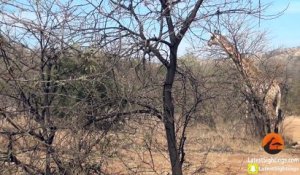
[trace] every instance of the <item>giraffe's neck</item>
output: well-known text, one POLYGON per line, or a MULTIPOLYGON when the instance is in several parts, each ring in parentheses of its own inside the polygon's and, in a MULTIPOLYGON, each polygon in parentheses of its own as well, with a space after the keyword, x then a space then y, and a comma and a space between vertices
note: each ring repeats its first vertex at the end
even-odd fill
POLYGON ((229 56, 235 63, 240 63, 242 62, 241 55, 238 51, 236 47, 229 41, 224 36, 220 35, 217 37, 216 37, 219 43, 219 44, 229 56))
POLYGON ((256 84, 254 79, 256 79, 261 76, 259 75, 261 74, 259 70, 254 63, 250 60, 242 57, 241 53, 239 53, 239 52, 235 46, 224 37, 220 35, 218 39, 219 44, 229 56, 233 61, 238 69, 242 74, 244 79, 245 79, 247 84, 253 88, 257 87, 257 84, 256 84))
POLYGON ((256 76, 258 75, 260 71, 259 70, 255 65, 254 63, 247 59, 242 57, 241 53, 239 52, 235 46, 231 42, 227 40, 227 38, 221 35, 215 38, 218 38, 219 45, 220 45, 233 61, 238 67, 241 71, 244 71, 247 75, 252 76, 256 76))
POLYGON ((250 60, 243 58, 240 59, 241 65, 241 67, 250 78, 259 78, 261 75, 261 73, 257 66, 250 60))

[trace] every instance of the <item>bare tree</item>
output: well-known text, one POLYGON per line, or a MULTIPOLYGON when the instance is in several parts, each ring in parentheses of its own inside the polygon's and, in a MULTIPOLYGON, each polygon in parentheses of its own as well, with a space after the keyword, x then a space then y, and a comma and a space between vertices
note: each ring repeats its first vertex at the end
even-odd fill
MULTIPOLYGON (((173 175, 181 175, 185 156, 184 147, 186 139, 186 130, 192 115, 196 111, 198 106, 205 98, 199 89, 201 82, 197 80, 191 72, 183 67, 178 67, 178 54, 180 45, 186 36, 202 41, 206 37, 207 29, 207 24, 213 24, 214 28, 219 29, 219 16, 226 15, 244 14, 261 17, 261 13, 268 5, 259 4, 255 6, 252 0, 206 1, 202 0, 190 1, 171 1, 167 0, 153 1, 131 0, 127 1, 101 0, 92 1, 88 0, 82 1, 56 1, 33 1, 19 2, 3 1, 1 8, 1 30, 4 39, 1 39, 1 47, 5 76, 1 79, 12 89, 13 93, 7 91, 3 94, 14 99, 23 106, 23 110, 41 126, 41 131, 29 130, 29 134, 42 142, 46 149, 45 168, 41 169, 24 164, 12 154, 10 160, 22 167, 27 172, 33 174, 41 173, 48 174, 54 173, 51 169, 51 160, 55 161, 60 173, 68 172, 53 147, 53 140, 57 131, 57 126, 54 122, 55 108, 61 105, 57 99, 65 94, 61 93, 59 87, 63 88, 66 83, 71 85, 70 81, 93 81, 96 74, 89 76, 72 72, 66 77, 66 72, 59 74, 61 64, 60 60, 71 55, 79 58, 83 55, 87 62, 101 52, 111 59, 118 57, 120 62, 125 59, 138 59, 138 65, 142 65, 139 78, 147 74, 146 63, 160 63, 165 68, 163 83, 158 83, 161 101, 157 104, 153 104, 151 98, 145 100, 131 92, 130 96, 120 90, 117 82, 122 80, 121 76, 116 78, 115 64, 109 70, 115 88, 109 92, 115 94, 114 98, 107 98, 97 101, 91 91, 84 91, 84 105, 89 119, 85 126, 108 119, 140 114, 146 114, 156 117, 163 122, 166 135, 169 154, 173 175), (181 118, 177 119, 175 113, 181 113, 181 118), (186 100, 188 95, 193 97, 191 101, 186 100), (96 110, 98 108, 103 109, 104 114, 96 110), (176 80, 181 85, 175 86, 176 80)), ((70 111, 82 112, 81 108, 83 103, 78 102, 76 107, 69 108, 70 111)), ((82 86, 87 84, 80 82, 82 86)))
POLYGON ((87 9, 92 9, 87 12, 86 19, 94 21, 86 31, 91 30, 94 32, 99 32, 106 40, 103 44, 116 45, 121 54, 143 54, 142 63, 146 62, 146 57, 153 61, 157 59, 160 63, 164 65, 167 71, 166 72, 162 90, 163 119, 168 144, 168 148, 172 170, 172 174, 182 174, 182 167, 184 156, 183 148, 185 137, 185 128, 182 134, 176 135, 174 98, 173 93, 173 87, 176 74, 184 74, 186 73, 177 67, 178 53, 178 49, 184 37, 188 34, 195 34, 197 38, 201 39, 207 22, 214 23, 217 28, 218 16, 226 14, 235 15, 235 13, 244 13, 250 15, 259 16, 261 12, 267 5, 254 6, 253 1, 226 1, 222 2, 216 1, 205 1, 201 0, 193 1, 169 1, 165 0, 157 1, 111 1, 87 1, 88 5, 87 9), (197 25, 202 27, 197 29, 197 25))
MULTIPOLYGON (((94 95, 91 91, 95 91, 96 87, 91 88, 91 84, 97 86, 108 82, 100 82, 107 76, 105 67, 97 74, 92 71, 99 68, 101 63, 94 65, 88 60, 91 56, 90 50, 80 47, 90 41, 77 33, 73 34, 70 28, 74 26, 81 27, 76 22, 81 20, 77 12, 78 7, 70 1, 61 2, 57 1, 1 1, 1 34, 0 47, 1 55, 0 59, 1 65, 1 98, 8 100, 0 106, 2 120, 6 121, 1 129, 1 134, 6 140, 6 148, 1 147, 2 162, 7 162, 11 167, 16 166, 16 172, 20 168, 28 174, 77 174, 72 169, 79 169, 83 171, 100 173, 101 169, 100 165, 94 166, 92 162, 82 168, 83 162, 87 160, 93 148, 104 138, 105 132, 80 132, 81 128, 72 123, 72 119, 79 115, 84 116, 93 108, 90 98, 94 95), (72 136, 64 134, 77 144, 77 149, 73 152, 68 151, 64 152, 57 142, 64 140, 57 133, 63 133, 65 128, 74 131, 72 136), (70 117, 62 123, 56 120, 60 117, 70 117), (67 158, 60 155, 74 155, 67 158), (77 94, 84 93, 84 98, 77 94), (78 62, 78 64, 73 64, 69 61, 78 62), (80 43, 79 47, 76 43, 80 43), (86 85, 82 88, 82 84, 86 85)), ((100 93, 106 93, 105 89, 98 88, 100 93)), ((98 53, 97 58, 106 57, 98 53)))

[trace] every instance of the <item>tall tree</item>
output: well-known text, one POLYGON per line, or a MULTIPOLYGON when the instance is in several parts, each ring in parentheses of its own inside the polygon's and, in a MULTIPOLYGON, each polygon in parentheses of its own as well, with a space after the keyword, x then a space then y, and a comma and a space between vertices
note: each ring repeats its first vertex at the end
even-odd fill
POLYGON ((180 135, 176 135, 175 116, 175 108, 173 98, 173 87, 176 74, 185 74, 177 65, 179 48, 185 36, 195 34, 194 39, 205 37, 206 27, 208 23, 218 30, 218 18, 222 15, 226 14, 233 15, 237 13, 243 13, 255 16, 260 16, 261 11, 267 6, 250 0, 244 1, 240 0, 218 1, 193 0, 181 1, 162 0, 158 1, 142 0, 132 1, 134 0, 122 1, 123 0, 91 1, 87 0, 88 6, 86 19, 91 21, 90 27, 86 28, 86 31, 91 30, 98 33, 105 41, 100 44, 118 48, 119 53, 124 55, 143 54, 142 62, 145 63, 147 56, 150 60, 158 60, 166 69, 165 77, 162 90, 163 121, 167 138, 168 148, 173 175, 181 175, 184 156, 182 145, 185 139, 184 134, 180 135))
MULTIPOLYGON (((261 5, 260 1, 246 0, 188 0, 184 1, 176 0, 162 0, 158 1, 150 0, 85 0, 77 1, 69 0, 65 1, 47 0, 26 1, 1 1, 1 32, 11 39, 10 43, 17 42, 24 48, 26 54, 31 52, 32 56, 24 56, 18 52, 7 53, 8 49, 1 47, 2 55, 9 80, 13 79, 13 86, 21 97, 17 97, 29 111, 30 115, 43 126, 43 133, 37 133, 31 132, 31 134, 39 139, 45 144, 47 149, 45 169, 45 174, 51 174, 50 161, 53 150, 51 146, 56 128, 54 127, 50 108, 57 93, 57 83, 65 82, 54 75, 57 70, 57 59, 65 54, 66 48, 78 51, 78 48, 89 46, 97 49, 101 48, 105 52, 109 52, 112 57, 118 56, 131 58, 135 56, 141 58, 140 62, 144 66, 149 62, 160 62, 166 69, 161 90, 161 101, 162 111, 151 105, 128 98, 116 100, 108 103, 114 103, 118 101, 122 104, 131 103, 143 108, 137 110, 116 112, 106 115, 106 117, 128 115, 140 113, 147 113, 156 116, 163 122, 166 134, 168 149, 173 175, 183 175, 182 168, 184 160, 185 129, 188 125, 191 113, 195 110, 203 98, 197 91, 193 105, 186 109, 183 128, 179 134, 175 114, 176 108, 174 100, 174 83, 177 75, 189 79, 192 85, 197 83, 189 73, 182 68, 178 67, 178 59, 179 49, 184 39, 190 36, 194 41, 206 39, 209 26, 213 29, 219 29, 219 17, 224 14, 233 15, 242 13, 260 17, 261 12, 269 5, 261 5), (22 67, 34 68, 31 74, 23 74, 25 70, 19 69, 19 65, 28 62, 20 62, 21 58, 32 58, 33 67, 26 65, 22 67), (26 87, 33 91, 37 88, 41 94, 25 92, 26 87), (20 85, 19 80, 26 80, 24 84, 20 85), (34 76, 38 81, 29 81, 34 76), (27 86, 26 82, 32 82, 32 86, 27 86)), ((59 168, 63 169, 57 156, 52 156, 57 163, 59 168)), ((81 80, 86 77, 76 77, 81 80)), ((4 45, 0 39, 0 46, 4 45)), ((94 105, 90 102, 89 106, 94 105)))

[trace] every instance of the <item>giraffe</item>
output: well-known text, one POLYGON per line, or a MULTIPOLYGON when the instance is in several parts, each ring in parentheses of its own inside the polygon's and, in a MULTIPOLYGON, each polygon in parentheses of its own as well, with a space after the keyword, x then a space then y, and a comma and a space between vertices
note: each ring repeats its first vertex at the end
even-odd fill
POLYGON ((278 132, 278 123, 281 113, 280 105, 281 97, 281 90, 278 81, 274 79, 268 79, 266 75, 254 64, 254 61, 241 54, 235 44, 233 44, 225 37, 218 32, 215 31, 208 42, 208 44, 210 47, 214 45, 220 47, 224 50, 224 51, 231 59, 234 63, 236 67, 241 75, 246 88, 245 92, 249 95, 254 97, 254 101, 250 99, 251 103, 255 103, 259 102, 258 105, 261 109, 259 110, 264 118, 267 129, 267 132, 278 132))

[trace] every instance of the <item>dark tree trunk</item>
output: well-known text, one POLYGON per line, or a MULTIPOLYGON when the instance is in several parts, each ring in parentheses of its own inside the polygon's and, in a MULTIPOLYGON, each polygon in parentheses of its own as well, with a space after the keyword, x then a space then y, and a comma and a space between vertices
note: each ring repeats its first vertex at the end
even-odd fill
POLYGON ((174 106, 172 98, 172 88, 174 81, 176 71, 177 61, 177 47, 176 47, 171 48, 170 60, 170 64, 168 68, 167 66, 167 71, 166 78, 164 84, 163 91, 164 119, 164 123, 167 139, 168 148, 172 169, 172 175, 182 175, 182 165, 180 161, 180 158, 179 153, 177 148, 176 137, 175 129, 174 106))
POLYGON ((263 139, 270 131, 270 120, 269 120, 265 109, 263 106, 263 101, 258 98, 256 94, 254 94, 253 100, 252 102, 254 105, 252 111, 254 111, 253 116, 254 114, 254 122, 256 126, 252 128, 254 128, 256 129, 257 135, 260 139, 263 139))

